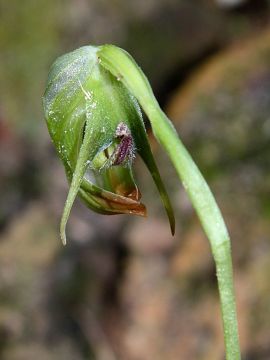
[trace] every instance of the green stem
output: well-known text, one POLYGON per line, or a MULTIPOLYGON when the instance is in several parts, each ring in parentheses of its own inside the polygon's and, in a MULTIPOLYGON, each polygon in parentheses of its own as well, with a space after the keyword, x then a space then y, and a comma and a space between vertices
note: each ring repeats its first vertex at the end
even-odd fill
POLYGON ((223 322, 226 353, 226 360, 239 360, 241 357, 240 352, 234 291, 230 239, 220 211, 212 194, 207 184, 199 170, 179 138, 175 129, 170 121, 160 108, 153 94, 150 84, 142 71, 128 53, 114 46, 106 45, 99 48, 98 55, 102 65, 107 69, 121 81, 137 99, 148 117, 151 123, 154 134, 158 140, 167 152, 184 186, 195 209, 209 240, 216 267, 223 322))
POLYGON ((148 115, 160 121, 155 126, 155 132, 156 136, 167 151, 170 157, 196 211, 210 242, 212 252, 216 265, 218 284, 220 296, 225 340, 226 356, 226 360, 236 360, 240 359, 240 352, 234 291, 233 284, 233 275, 231 255, 230 239, 220 211, 208 186, 194 162, 169 123, 166 121, 165 114, 161 113, 161 109, 156 112, 148 115))

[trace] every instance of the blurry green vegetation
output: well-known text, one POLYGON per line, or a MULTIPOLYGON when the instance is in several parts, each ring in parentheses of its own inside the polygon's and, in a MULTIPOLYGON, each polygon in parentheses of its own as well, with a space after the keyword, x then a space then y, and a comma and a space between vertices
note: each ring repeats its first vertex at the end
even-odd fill
POLYGON ((63 1, 33 0, 28 0, 23 3, 12 1, 1 0, 0 7, 0 34, 1 52, 0 56, 1 66, 0 72, 1 92, 1 117, 12 123, 14 127, 26 130, 34 136, 42 116, 40 100, 43 92, 48 69, 53 59, 59 51, 59 38, 61 26, 61 16, 64 16, 62 9, 63 1))

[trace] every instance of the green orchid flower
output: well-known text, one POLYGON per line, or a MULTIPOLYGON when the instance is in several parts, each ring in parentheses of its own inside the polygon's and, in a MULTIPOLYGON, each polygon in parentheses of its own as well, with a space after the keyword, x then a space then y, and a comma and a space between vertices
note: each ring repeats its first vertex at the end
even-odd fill
POLYGON ((78 194, 89 208, 101 214, 132 214, 146 216, 146 208, 140 201, 141 195, 135 183, 132 168, 133 161, 137 153, 141 156, 149 170, 155 182, 168 215, 172 233, 174 233, 175 222, 172 208, 150 148, 140 108, 136 99, 124 85, 101 64, 98 55, 99 47, 86 46, 60 57, 51 68, 44 97, 45 116, 50 134, 58 154, 64 165, 68 180, 71 184, 63 213, 60 232, 63 243, 66 243, 65 229, 72 205, 78 194))
POLYGON ((179 138, 171 122, 160 108, 146 77, 134 60, 126 51, 112 45, 86 46, 60 57, 51 68, 43 101, 46 119, 50 135, 65 169, 70 186, 60 225, 60 233, 63 243, 66 243, 65 227, 74 201, 77 195, 81 198, 90 209, 102 214, 130 214, 146 216, 146 208, 141 202, 141 195, 135 182, 132 170, 136 154, 140 155, 150 172, 159 192, 169 220, 172 234, 174 233, 175 223, 172 207, 152 154, 145 129, 141 112, 141 108, 150 121, 154 135, 165 150, 170 158, 199 218, 210 243, 212 252, 216 265, 222 312, 227 360, 240 360, 240 354, 234 292, 230 240, 222 215, 208 186, 199 170, 179 138))

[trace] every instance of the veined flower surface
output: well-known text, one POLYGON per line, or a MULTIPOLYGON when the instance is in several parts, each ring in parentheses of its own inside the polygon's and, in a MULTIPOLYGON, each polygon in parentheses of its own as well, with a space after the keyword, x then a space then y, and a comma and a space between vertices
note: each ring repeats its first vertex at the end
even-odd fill
POLYGON ((161 180, 148 140, 139 104, 136 99, 119 79, 101 65, 98 55, 99 47, 85 46, 61 57, 54 63, 50 71, 43 102, 48 129, 58 154, 64 165, 70 187, 61 222, 61 236, 64 243, 66 242, 65 233, 65 228, 73 202, 78 194, 90 209, 102 214, 132 214, 146 216, 146 208, 140 201, 141 195, 135 182, 132 170, 133 161, 138 153, 141 156, 152 175, 159 191, 170 221, 172 232, 174 232, 174 215, 165 188, 161 180))

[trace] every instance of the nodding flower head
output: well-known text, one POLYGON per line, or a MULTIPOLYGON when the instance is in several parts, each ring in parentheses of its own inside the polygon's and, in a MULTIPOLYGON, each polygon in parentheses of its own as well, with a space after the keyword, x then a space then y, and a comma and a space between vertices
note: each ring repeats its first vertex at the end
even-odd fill
POLYGON ((65 228, 73 203, 77 195, 81 198, 90 209, 102 214, 130 214, 146 216, 146 208, 140 201, 141 195, 133 176, 132 167, 136 154, 140 155, 148 168, 159 191, 170 221, 172 232, 174 232, 174 218, 172 209, 150 148, 139 104, 134 96, 118 75, 104 66, 101 57, 103 47, 85 46, 57 59, 50 71, 43 100, 45 115, 49 132, 58 154, 65 168, 70 187, 61 221, 60 232, 63 243, 66 243, 65 228))

